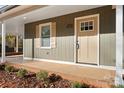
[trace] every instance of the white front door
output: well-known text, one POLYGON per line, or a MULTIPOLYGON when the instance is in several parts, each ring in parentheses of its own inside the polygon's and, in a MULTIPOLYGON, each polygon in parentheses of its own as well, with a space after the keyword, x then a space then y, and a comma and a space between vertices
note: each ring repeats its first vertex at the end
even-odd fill
POLYGON ((98 50, 99 49, 98 44, 98 15, 94 15, 92 16, 82 17, 76 20, 76 33, 77 39, 76 43, 77 42, 76 46, 77 50, 77 61, 80 63, 84 63, 97 64, 98 50))

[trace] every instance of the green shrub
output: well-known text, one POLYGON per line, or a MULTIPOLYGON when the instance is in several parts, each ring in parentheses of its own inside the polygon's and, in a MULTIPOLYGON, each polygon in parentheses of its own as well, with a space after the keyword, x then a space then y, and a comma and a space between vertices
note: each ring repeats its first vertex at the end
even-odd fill
POLYGON ((48 78, 49 82, 52 83, 50 82, 55 82, 63 79, 62 78, 60 75, 57 75, 53 73, 54 74, 49 75, 48 78))
POLYGON ((124 85, 117 85, 119 86, 115 86, 115 88, 124 88, 124 85))
POLYGON ((26 75, 27 71, 28 70, 23 69, 19 69, 18 73, 17 71, 17 76, 22 78, 26 75))
POLYGON ((74 82, 73 84, 72 82, 72 87, 75 88, 89 88, 90 86, 88 84, 84 83, 74 82))
POLYGON ((6 65, 5 67, 5 71, 8 72, 13 72, 15 68, 12 66, 6 65))
POLYGON ((44 80, 45 81, 46 80, 48 76, 48 72, 44 71, 39 71, 41 72, 36 73, 36 78, 39 80, 44 80))

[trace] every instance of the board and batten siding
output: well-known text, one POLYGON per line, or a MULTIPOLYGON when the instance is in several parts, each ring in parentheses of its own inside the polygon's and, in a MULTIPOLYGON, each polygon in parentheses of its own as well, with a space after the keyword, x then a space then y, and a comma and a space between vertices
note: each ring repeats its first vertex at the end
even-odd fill
POLYGON ((116 58, 116 54, 115 56, 116 49, 115 51, 116 47, 116 42, 115 44, 116 38, 115 33, 109 34, 111 33, 107 34, 101 34, 100 37, 100 65, 113 66, 115 66, 116 58))
POLYGON ((41 22, 37 22, 32 24, 26 24, 25 26, 25 30, 27 35, 26 36, 28 37, 25 37, 25 41, 26 39, 27 38, 33 38, 34 40, 34 58, 46 59, 55 60, 66 61, 73 62, 74 48, 74 34, 73 30, 74 28, 73 19, 69 19, 69 20, 64 17, 58 17, 60 18, 55 18, 39 21, 41 22), (39 24, 47 23, 50 22, 54 22, 52 23, 56 22, 56 46, 50 49, 43 49, 39 47, 38 49, 36 42, 37 44, 37 38, 38 40, 37 35, 40 33, 36 32, 39 30, 36 29, 39 24), (29 31, 35 31, 35 37, 31 36, 32 37, 28 36, 28 33, 30 36, 30 32, 29 31), (67 24, 70 24, 70 21, 72 23, 71 26, 67 26, 67 24), (30 30, 30 26, 33 29, 31 30, 30 30))
POLYGON ((116 16, 114 15, 116 15, 115 11, 116 13, 115 9, 108 9, 108 12, 107 10, 103 12, 100 18, 100 65, 111 66, 115 66, 116 58, 116 41, 115 28, 116 30, 115 24, 116 16))
MULTIPOLYGON (((52 22, 56 22, 56 48, 48 49, 46 49, 36 48, 35 44, 34 45, 34 48, 31 50, 35 53, 31 52, 35 55, 32 57, 37 58, 54 60, 67 61, 74 62, 74 19, 77 17, 86 16, 88 15, 99 14, 100 16, 99 22, 100 21, 99 27, 100 39, 99 38, 100 46, 100 65, 114 66, 115 64, 115 9, 112 9, 112 6, 103 6, 105 7, 101 7, 84 11, 76 12, 74 13, 61 16, 47 19, 34 22, 25 24, 25 40, 28 39, 34 39, 34 44, 36 41, 36 26, 43 23, 52 22)), ((25 47, 27 47, 29 46, 27 42, 25 45, 25 47)), ((28 49, 23 51, 27 53, 28 50, 28 49)), ((29 55, 27 54, 27 55, 25 57, 29 55)))
POLYGON ((32 42, 33 44, 33 40, 31 39, 26 39, 22 42, 24 42, 24 49, 23 47, 24 51, 24 57, 31 58, 33 57, 33 52, 32 54, 33 50, 32 52, 33 46, 32 42))
MULTIPOLYGON (((67 61, 71 61, 72 63, 73 59, 73 36, 68 36, 64 37, 57 37, 56 40, 56 44, 57 42, 56 48, 46 49, 36 48, 38 47, 34 46, 34 51, 35 49, 34 54, 34 58, 48 59, 53 60, 58 60, 67 61)), ((36 43, 36 40, 34 40, 34 43, 36 43)))

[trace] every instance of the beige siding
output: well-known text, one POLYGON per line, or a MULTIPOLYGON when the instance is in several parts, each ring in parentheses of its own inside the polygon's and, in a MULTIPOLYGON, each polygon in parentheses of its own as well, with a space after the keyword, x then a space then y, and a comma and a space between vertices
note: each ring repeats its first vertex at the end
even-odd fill
POLYGON ((24 49, 25 53, 24 51, 24 57, 28 57, 32 58, 32 49, 33 51, 32 46, 33 48, 32 43, 32 39, 24 39, 23 43, 24 41, 24 49))
POLYGON ((111 66, 115 66, 115 62, 116 56, 115 57, 116 52, 115 54, 116 50, 116 44, 115 46, 116 41, 116 38, 115 33, 110 33, 112 34, 107 33, 109 34, 101 34, 100 37, 100 65, 106 65, 111 66))
MULTIPOLYGON (((73 52, 74 49, 73 44, 74 46, 73 42, 73 38, 74 40, 73 36, 66 36, 62 37, 58 37, 56 38, 57 40, 56 44, 57 42, 56 48, 47 49, 37 48, 35 45, 34 48, 35 51, 34 52, 34 56, 35 58, 48 59, 53 60, 68 61, 73 61, 74 57, 73 59, 74 50, 73 52)), ((34 43, 36 43, 36 39, 35 38, 34 43)))

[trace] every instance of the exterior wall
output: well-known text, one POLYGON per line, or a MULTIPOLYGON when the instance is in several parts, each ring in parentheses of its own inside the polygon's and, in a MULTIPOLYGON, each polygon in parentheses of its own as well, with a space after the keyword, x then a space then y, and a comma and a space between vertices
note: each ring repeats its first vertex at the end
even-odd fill
POLYGON ((34 57, 37 58, 47 59, 54 60, 56 60, 69 61, 73 62, 73 53, 74 55, 73 51, 74 53, 73 49, 74 51, 73 46, 73 36, 65 36, 61 37, 57 37, 57 43, 56 41, 57 45, 56 48, 48 49, 42 49, 34 47, 34 51, 35 49, 34 53, 34 57))
POLYGON ((115 21, 116 19, 115 14, 116 16, 115 11, 115 9, 108 9, 108 10, 102 13, 102 17, 100 17, 100 65, 115 66, 116 52, 116 42, 115 29, 116 25, 115 27, 115 21))
POLYGON ((101 34, 100 37, 100 65, 115 66, 116 58, 116 53, 115 55, 116 49, 116 37, 115 33, 110 33, 108 34, 101 34))
POLYGON ((34 57, 33 56, 33 54, 32 51, 33 53, 32 48, 32 42, 33 44, 32 39, 25 39, 24 42, 24 56, 30 58, 34 57))
MULTIPOLYGON (((115 9, 112 9, 112 6, 104 6, 106 7, 102 7, 85 11, 78 12, 66 15, 53 18, 48 19, 35 22, 26 24, 25 27, 25 40, 28 39, 34 39, 34 43, 35 43, 36 33, 36 25, 48 22, 56 22, 56 31, 57 38, 56 36, 57 41, 57 45, 55 49, 46 49, 36 48, 34 45, 34 58, 38 58, 54 60, 69 61, 73 62, 74 60, 74 24, 74 18, 84 16, 96 14, 100 14, 100 65, 111 65, 111 66, 115 65, 115 46, 114 48, 115 42, 115 9)), ((25 43, 25 47, 28 47, 28 43, 25 43)), ((26 48, 24 52, 28 53, 27 51, 26 48)), ((25 57, 29 55, 27 53, 25 57)))
POLYGON ((34 52, 33 49, 34 51, 33 43, 35 36, 35 30, 30 30, 33 29, 34 29, 35 26, 29 26, 29 27, 25 25, 24 30, 24 37, 23 44, 23 48, 24 54, 23 52, 24 57, 31 58, 35 57, 32 55, 34 55, 33 52, 34 52))
MULTIPOLYGON (((25 39, 34 39, 34 43, 35 43, 36 35, 35 30, 36 32, 36 25, 39 24, 49 22, 55 21, 56 23, 56 37, 57 35, 56 40, 56 48, 50 49, 45 49, 37 48, 35 45, 35 44, 34 45, 34 58, 38 58, 47 59, 54 60, 69 61, 73 62, 74 46, 73 48, 74 42, 73 44, 74 36, 73 38, 74 34, 73 29, 74 29, 73 24, 72 24, 71 28, 67 28, 67 24, 72 23, 73 23, 73 19, 72 18, 68 20, 68 16, 67 18, 63 17, 57 17, 59 18, 54 18, 50 19, 37 22, 36 23, 28 24, 25 25, 25 39)), ((28 46, 28 43, 26 43, 25 46, 28 46)))

